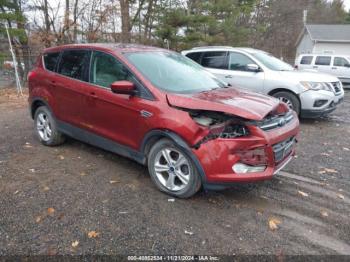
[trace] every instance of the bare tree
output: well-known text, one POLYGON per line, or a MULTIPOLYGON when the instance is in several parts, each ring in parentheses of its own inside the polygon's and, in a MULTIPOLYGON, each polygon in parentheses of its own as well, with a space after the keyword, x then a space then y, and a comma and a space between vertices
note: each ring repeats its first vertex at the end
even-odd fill
POLYGON ((131 38, 130 33, 131 28, 130 19, 130 13, 129 15, 130 8, 129 1, 127 0, 119 0, 121 11, 121 20, 122 24, 121 29, 121 41, 124 43, 129 43, 131 38))

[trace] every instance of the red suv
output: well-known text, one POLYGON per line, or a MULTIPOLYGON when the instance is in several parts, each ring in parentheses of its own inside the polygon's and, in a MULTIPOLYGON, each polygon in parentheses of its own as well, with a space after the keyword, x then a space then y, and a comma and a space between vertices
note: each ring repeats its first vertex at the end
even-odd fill
POLYGON ((87 44, 83 45, 68 45, 46 49, 39 58, 35 68, 28 74, 30 95, 29 99, 31 115, 35 122, 35 129, 41 142, 48 146, 55 146, 64 142, 66 135, 135 160, 143 165, 147 165, 151 178, 160 190, 174 196, 185 198, 194 195, 202 186, 206 188, 223 188, 235 182, 246 182, 269 179, 290 161, 294 153, 299 124, 296 114, 283 103, 272 97, 244 91, 229 86, 218 79, 195 62, 175 52, 147 46, 116 44, 87 44))

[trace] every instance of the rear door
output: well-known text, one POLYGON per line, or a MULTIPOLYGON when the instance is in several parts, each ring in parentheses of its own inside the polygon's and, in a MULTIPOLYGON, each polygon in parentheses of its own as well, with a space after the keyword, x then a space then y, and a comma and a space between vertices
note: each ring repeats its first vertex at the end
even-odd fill
POLYGON ((85 127, 82 121, 82 100, 88 85, 88 74, 91 51, 87 50, 75 49, 77 50, 66 50, 62 52, 56 76, 53 82, 53 93, 55 98, 57 111, 56 116, 58 119, 73 125, 81 127, 85 127))
POLYGON ((313 68, 319 72, 327 73, 328 74, 332 74, 331 64, 332 58, 333 57, 329 56, 322 55, 320 56, 316 56, 315 62, 313 68))
MULTIPOLYGON (((200 61, 201 65, 220 79, 228 83, 228 79, 226 77, 228 69, 228 52, 226 51, 204 51, 202 55, 200 61)), ((192 59, 194 58, 189 57, 192 59)))

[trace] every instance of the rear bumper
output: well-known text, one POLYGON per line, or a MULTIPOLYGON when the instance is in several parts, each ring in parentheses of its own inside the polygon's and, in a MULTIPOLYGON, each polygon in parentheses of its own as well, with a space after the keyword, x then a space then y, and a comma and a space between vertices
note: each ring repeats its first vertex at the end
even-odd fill
POLYGON ((280 170, 291 161, 295 153, 295 143, 291 148, 283 157, 276 161, 275 156, 275 146, 283 141, 289 140, 291 138, 296 138, 299 131, 299 124, 298 117, 295 115, 293 120, 283 127, 268 131, 264 131, 257 127, 253 126, 250 127, 250 136, 233 139, 217 139, 209 141, 201 145, 199 149, 191 149, 200 163, 205 173, 205 179, 204 183, 206 187, 227 186, 231 183, 244 182, 252 182, 270 179, 280 170), (266 169, 262 172, 235 173, 233 170, 234 165, 242 161, 238 152, 242 150, 254 150, 256 149, 264 149, 266 160, 266 169))

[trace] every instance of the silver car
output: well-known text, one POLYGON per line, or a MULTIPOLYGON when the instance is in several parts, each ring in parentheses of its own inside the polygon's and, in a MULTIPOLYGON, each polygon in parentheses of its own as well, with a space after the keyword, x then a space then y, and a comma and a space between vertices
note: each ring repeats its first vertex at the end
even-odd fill
POLYGON ((338 104, 343 101, 344 93, 342 84, 337 77, 320 73, 294 70, 292 66, 263 51, 249 48, 238 48, 228 47, 212 46, 210 47, 201 47, 183 51, 182 54, 190 58, 203 66, 220 79, 234 86, 241 87, 252 91, 270 95, 275 97, 286 103, 302 117, 318 117, 326 115, 335 110, 338 104))

